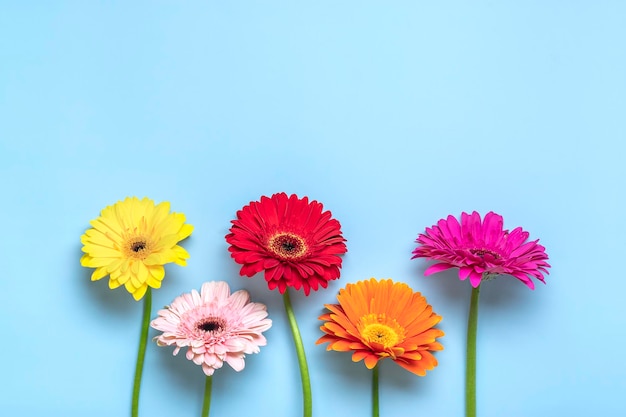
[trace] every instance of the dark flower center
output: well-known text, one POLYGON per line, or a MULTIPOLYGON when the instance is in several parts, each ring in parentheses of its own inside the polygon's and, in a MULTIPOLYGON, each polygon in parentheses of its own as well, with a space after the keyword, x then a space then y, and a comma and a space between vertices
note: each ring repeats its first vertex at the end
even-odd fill
POLYGON ((482 258, 484 258, 487 253, 496 259, 500 259, 501 257, 499 254, 493 251, 486 249, 470 249, 469 252, 482 258))
POLYGON ((139 260, 143 260, 149 256, 152 252, 153 246, 149 239, 143 236, 130 236, 126 238, 122 248, 124 255, 129 258, 139 260))
POLYGON ((282 259, 289 259, 289 260, 301 257, 307 252, 307 246, 305 241, 302 237, 292 233, 278 233, 270 238, 268 244, 269 250, 278 257, 282 259))
POLYGON ((139 242, 134 242, 131 246, 131 250, 136 253, 142 251, 140 250, 144 250, 146 247, 146 243, 142 241, 137 241, 139 242))
POLYGON ((215 317, 210 317, 200 321, 196 325, 196 329, 205 332, 217 332, 223 330, 225 324, 225 320, 215 317))

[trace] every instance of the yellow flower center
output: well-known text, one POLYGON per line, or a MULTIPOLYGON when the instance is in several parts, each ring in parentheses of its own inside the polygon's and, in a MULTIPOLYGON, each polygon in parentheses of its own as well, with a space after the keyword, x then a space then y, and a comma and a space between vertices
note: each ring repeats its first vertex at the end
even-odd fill
POLYGON ((386 348, 394 346, 397 344, 399 338, 395 331, 391 327, 381 324, 370 324, 363 330, 362 335, 368 342, 374 342, 382 345, 386 348))
POLYGON ((285 232, 283 233, 278 233, 269 238, 268 249, 278 257, 285 260, 291 260, 299 258, 306 254, 308 248, 306 242, 302 237, 293 233, 285 232))
POLYGON ((142 236, 131 236, 126 238, 123 244, 122 250, 125 256, 132 259, 142 260, 148 257, 152 252, 153 245, 148 239, 142 236))
POLYGON ((361 318, 360 334, 363 339, 370 343, 376 343, 382 345, 384 349, 392 348, 403 341, 405 337, 405 333, 404 328, 397 323, 395 319, 389 318, 384 314, 370 314, 361 318))

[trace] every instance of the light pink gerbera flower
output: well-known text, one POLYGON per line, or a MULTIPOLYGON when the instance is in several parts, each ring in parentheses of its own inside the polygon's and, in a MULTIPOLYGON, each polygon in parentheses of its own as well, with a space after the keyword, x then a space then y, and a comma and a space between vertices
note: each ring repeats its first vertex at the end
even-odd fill
POLYGON ((529 234, 518 227, 511 231, 503 230, 503 217, 493 212, 487 213, 482 221, 480 215, 474 211, 471 215, 463 212, 461 216, 461 223, 451 215, 426 230, 424 234, 420 234, 416 242, 421 245, 414 250, 412 259, 421 257, 440 262, 430 266, 423 274, 427 276, 450 268, 459 267, 459 279, 464 280, 469 277, 472 287, 477 288, 482 280, 492 275, 505 274, 513 276, 521 281, 531 289, 534 289, 533 277, 545 283, 544 276, 550 266, 546 261, 548 257, 543 246, 537 244, 538 240, 527 242, 529 234))
POLYGON ((270 328, 272 324, 264 304, 250 302, 249 294, 243 289, 231 294, 227 282, 218 281, 203 283, 200 293, 193 289, 191 293, 186 293, 174 299, 171 305, 159 311, 159 316, 150 323, 152 327, 164 333, 154 338, 159 346, 175 345, 174 356, 183 347, 187 347, 186 358, 201 366, 206 375, 210 376, 226 362, 236 371, 240 371, 245 367, 244 359, 245 355, 259 352, 259 347, 266 345, 266 338, 261 334, 270 328))

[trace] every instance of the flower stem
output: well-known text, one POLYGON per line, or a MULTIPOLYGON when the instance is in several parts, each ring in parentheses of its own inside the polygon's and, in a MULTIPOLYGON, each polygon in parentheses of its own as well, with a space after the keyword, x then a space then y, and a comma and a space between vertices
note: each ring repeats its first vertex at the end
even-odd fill
POLYGON ((203 405, 201 417, 208 417, 210 408, 211 398, 212 380, 212 376, 206 376, 203 405))
POLYGON ((134 383, 132 395, 131 412, 132 417, 138 417, 139 398, 142 376, 143 367, 145 356, 148 334, 151 311, 151 288, 148 287, 144 297, 144 305, 140 336, 135 372, 134 383))
POLYGON ((312 417, 312 401, 310 381, 309 373, 303 344, 296 320, 291 303, 289 293, 288 287, 283 294, 283 299, 285 308, 291 329, 296 350, 300 369, 303 398, 303 417, 312 417))
POLYGON ((372 378, 372 417, 379 417, 379 367, 377 363, 373 369, 372 378))
POLYGON ((479 295, 480 289, 480 285, 472 289, 470 307, 468 321, 467 339, 466 360, 466 417, 476 417, 476 343, 479 295))

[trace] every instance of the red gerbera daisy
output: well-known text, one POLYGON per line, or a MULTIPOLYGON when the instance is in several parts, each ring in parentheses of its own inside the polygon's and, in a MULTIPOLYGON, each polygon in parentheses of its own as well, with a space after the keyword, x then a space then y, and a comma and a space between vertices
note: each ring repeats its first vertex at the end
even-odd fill
POLYGON ((231 233, 226 236, 232 258, 241 265, 240 275, 250 277, 264 270, 270 291, 277 287, 282 295, 288 286, 297 289, 303 288, 305 295, 309 294, 311 289, 326 288, 328 281, 339 278, 342 260, 340 255, 347 251, 338 220, 332 219, 331 211, 323 211, 323 205, 315 200, 309 202, 308 197, 299 198, 294 194, 288 197, 285 193, 277 193, 270 198, 263 196, 260 201, 252 202, 237 212, 237 220, 232 221, 231 233))
POLYGON ((487 213, 482 221, 480 215, 474 211, 471 215, 464 212, 461 216, 461 223, 451 215, 426 230, 426 234, 420 234, 416 242, 420 244, 413 252, 413 258, 423 257, 440 262, 429 267, 425 272, 426 276, 454 267, 459 267, 459 278, 463 280, 469 277, 472 287, 478 287, 482 279, 491 275, 506 274, 514 276, 530 288, 534 289, 533 277, 545 283, 544 274, 550 266, 546 261, 548 257, 543 246, 537 244, 538 240, 526 242, 530 234, 518 227, 511 231, 503 230, 503 217, 493 212, 487 213))

